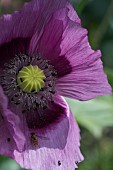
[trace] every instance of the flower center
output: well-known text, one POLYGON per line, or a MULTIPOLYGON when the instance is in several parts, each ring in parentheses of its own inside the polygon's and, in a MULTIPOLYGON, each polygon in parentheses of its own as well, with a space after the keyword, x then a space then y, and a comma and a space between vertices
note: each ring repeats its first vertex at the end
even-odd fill
POLYGON ((43 70, 42 70, 36 65, 34 66, 30 65, 26 67, 24 67, 20 70, 18 75, 17 78, 17 82, 19 86, 24 92, 29 93, 33 92, 35 93, 41 90, 41 88, 43 88, 45 84, 44 81, 46 77, 45 76, 43 70))
POLYGON ((39 109, 43 110, 47 108, 49 103, 53 102, 53 95, 55 92, 55 84, 57 76, 57 73, 53 66, 48 61, 41 58, 40 54, 30 56, 25 54, 19 54, 14 58, 4 65, 4 68, 0 76, 0 83, 2 86, 6 95, 8 96, 10 102, 14 104, 18 105, 26 111, 31 110, 39 109))

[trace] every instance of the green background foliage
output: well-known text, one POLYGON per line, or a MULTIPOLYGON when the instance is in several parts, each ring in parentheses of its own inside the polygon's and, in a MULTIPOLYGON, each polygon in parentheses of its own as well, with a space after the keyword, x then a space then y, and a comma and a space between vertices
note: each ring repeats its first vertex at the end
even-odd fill
MULTIPOLYGON (((113 170, 113 96, 105 96, 85 102, 81 102, 66 98, 67 102, 68 102, 73 113, 81 129, 81 150, 85 157, 85 161, 79 165, 79 170, 113 170)), ((113 88, 113 0, 71 0, 73 5, 76 10, 82 21, 82 26, 88 29, 89 35, 89 41, 93 49, 101 49, 102 53, 102 59, 104 63, 104 68, 106 73, 108 77, 109 82, 113 88)), ((18 9, 28 0, 9 0, 8 4, 2 3, 6 0, 0 0, 0 16, 6 13, 10 13, 14 10, 18 9)), ((14 161, 6 157, 0 156, 0 170, 22 170, 14 161)))

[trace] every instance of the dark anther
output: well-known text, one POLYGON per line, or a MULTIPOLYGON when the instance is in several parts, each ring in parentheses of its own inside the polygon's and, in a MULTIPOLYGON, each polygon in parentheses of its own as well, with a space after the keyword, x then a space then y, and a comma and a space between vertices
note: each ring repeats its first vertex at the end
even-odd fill
POLYGON ((28 112, 32 111, 31 110, 29 106, 27 109, 26 107, 26 112, 24 113, 28 112))
POLYGON ((49 87, 52 87, 52 84, 48 84, 49 87))
POLYGON ((14 103, 17 105, 18 105, 21 103, 19 102, 14 103))
POLYGON ((10 138, 7 138, 7 141, 10 142, 10 138))
POLYGON ((20 95, 18 94, 13 95, 16 97, 17 97, 20 95))
POLYGON ((20 78, 20 81, 23 82, 23 80, 24 79, 20 78))
POLYGON ((49 90, 50 93, 55 94, 55 91, 49 90))
POLYGON ((12 96, 11 101, 14 101, 13 97, 12 96))
POLYGON ((52 72, 51 74, 52 76, 56 76, 57 75, 56 72, 52 72))
POLYGON ((22 110, 23 115, 26 111, 24 110, 22 110))
POLYGON ((62 165, 61 164, 61 161, 58 161, 58 166, 62 165))
POLYGON ((36 103, 36 107, 39 107, 39 105, 40 104, 36 103))
POLYGON ((47 106, 43 106, 43 110, 47 109, 47 106))
POLYGON ((41 88, 40 91, 44 91, 44 88, 41 88))
POLYGON ((11 81, 14 81, 13 77, 12 79, 11 77, 11 81))
POLYGON ((40 57, 37 57, 37 61, 41 59, 40 57))
POLYGON ((33 93, 36 91, 34 90, 30 91, 33 93))
POLYGON ((46 70, 48 67, 48 65, 46 65, 45 68, 46 70))

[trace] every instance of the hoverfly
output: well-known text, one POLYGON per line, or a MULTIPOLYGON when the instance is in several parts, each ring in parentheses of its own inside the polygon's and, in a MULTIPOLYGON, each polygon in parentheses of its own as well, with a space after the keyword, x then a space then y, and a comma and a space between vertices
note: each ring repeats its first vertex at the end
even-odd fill
POLYGON ((37 135, 33 132, 31 134, 31 144, 36 147, 37 145, 38 147, 38 139, 37 135))
POLYGON ((31 143, 34 147, 39 146, 38 137, 44 139, 45 140, 49 139, 47 137, 37 136, 36 133, 32 132, 31 135, 30 140, 31 138, 31 143))

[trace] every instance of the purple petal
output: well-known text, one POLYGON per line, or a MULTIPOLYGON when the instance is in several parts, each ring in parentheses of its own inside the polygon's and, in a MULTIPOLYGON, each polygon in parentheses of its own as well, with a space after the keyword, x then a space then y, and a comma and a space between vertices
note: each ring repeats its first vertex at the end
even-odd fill
MULTIPOLYGON (((3 66, 10 59, 15 57, 15 54, 22 53, 26 54, 27 53, 32 52, 32 53, 36 52, 36 49, 39 45, 38 41, 43 33, 43 30, 45 26, 53 15, 54 12, 57 20, 57 18, 59 14, 55 11, 59 10, 62 11, 60 9, 65 7, 67 2, 67 0, 61 0, 63 1, 57 0, 33 0, 30 2, 25 4, 23 8, 19 11, 14 12, 12 15, 5 15, 1 18, 0 23, 0 56, 2 59, 2 61, 0 65, 3 66), (28 52, 28 48, 29 46, 29 50, 28 52)), ((53 46, 50 47, 49 42, 47 43, 46 41, 48 37, 49 36, 45 36, 45 40, 46 44, 44 44, 44 48, 45 54, 48 48, 53 48, 56 45, 56 47, 56 50, 54 50, 54 54, 58 51, 57 55, 58 54, 60 53, 59 48, 60 48, 60 44, 57 45, 56 44, 56 41, 54 41, 53 46), (48 43, 48 47, 46 47, 47 45, 48 43)), ((62 25, 61 21, 62 19, 55 21, 50 25, 53 26, 52 24, 58 25, 56 29, 59 29, 59 34, 62 35, 62 25)), ((60 36, 58 36, 57 43, 59 39, 59 43, 60 41, 60 36)), ((62 15, 63 18, 66 15, 62 15)), ((60 17, 61 19, 61 14, 60 17)))
POLYGON ((37 33, 37 31, 33 36, 31 42, 30 48, 30 52, 35 52, 39 51, 43 56, 45 58, 50 60, 56 57, 58 58, 58 57, 60 53, 60 45, 62 38, 62 34, 64 30, 68 20, 68 17, 72 20, 78 23, 80 23, 80 20, 78 16, 74 10, 72 6, 69 2, 67 2, 64 7, 65 8, 60 9, 57 11, 55 12, 54 10, 54 14, 52 18, 51 16, 50 22, 46 24, 40 41, 38 43, 39 37, 37 33))
MULTIPOLYGON (((0 138, 1 140, 0 142, 3 142, 8 148, 9 146, 9 150, 8 152, 6 148, 4 145, 2 151, 0 152, 1 154, 6 153, 13 154, 13 146, 10 146, 10 141, 14 143, 14 147, 16 143, 17 150, 22 151, 24 147, 25 141, 24 135, 22 133, 20 129, 21 125, 20 127, 20 122, 18 118, 18 116, 17 116, 7 109, 7 103, 8 105, 7 99, 3 92, 2 88, 0 86, 0 131, 1 129, 0 135, 2 136, 3 134, 3 139, 2 137, 0 138), (8 140, 9 138, 10 140, 9 142, 8 140), (20 144, 20 140, 22 141, 20 144), (5 130, 5 134, 4 132, 5 130)), ((9 155, 5 154, 8 156, 9 156, 9 155)), ((0 146, 2 146, 1 144, 0 146)))
POLYGON ((21 151, 23 151, 25 143, 25 138, 23 133, 22 132, 20 126, 21 128, 20 119, 15 114, 8 110, 5 110, 4 113, 4 118, 6 122, 5 123, 7 124, 7 128, 8 128, 11 135, 12 137, 13 135, 13 140, 14 140, 18 150, 21 151))
MULTIPOLYGON (((50 62, 54 67, 57 71, 58 78, 59 77, 66 75, 64 74, 69 74, 71 71, 71 66, 68 64, 70 64, 67 59, 63 56, 62 57, 60 56, 61 50, 60 45, 62 40, 62 36, 64 31, 67 24, 68 15, 68 11, 67 8, 64 8, 64 9, 57 11, 46 26, 45 27, 43 34, 39 42, 39 46, 38 47, 37 42, 33 43, 31 40, 31 44, 33 44, 34 49, 31 50, 37 52, 40 52, 43 58, 49 60, 50 62), (36 50, 35 48, 36 46, 36 50), (59 61, 60 59, 60 63, 59 61)), ((34 40, 34 37, 33 38, 34 40)))
POLYGON ((4 109, 6 109, 8 105, 8 101, 7 98, 4 94, 2 87, 0 85, 0 114, 2 115, 4 109))
POLYGON ((57 0, 58 1, 54 0, 33 0, 30 2, 25 4, 23 8, 19 11, 14 12, 12 15, 5 15, 1 18, 0 23, 0 45, 6 42, 8 42, 12 40, 12 39, 19 38, 32 37, 33 33, 37 33, 39 37, 41 32, 44 26, 48 21, 54 12, 59 9, 64 7, 67 1, 68 0, 61 0, 63 1, 57 0))
POLYGON ((81 24, 81 21, 76 12, 72 5, 69 3, 67 3, 67 6, 69 10, 68 15, 68 16, 70 19, 71 20, 79 24, 81 24))
POLYGON ((105 74, 103 70, 103 66, 101 61, 100 59, 101 55, 100 51, 96 51, 92 50, 88 42, 87 33, 88 32, 79 25, 71 21, 70 21, 66 29, 63 34, 63 40, 61 44, 61 56, 65 56, 66 58, 69 62, 72 68, 72 70, 70 74, 65 75, 65 76, 58 79, 56 87, 58 94, 62 95, 63 96, 69 97, 80 100, 88 100, 101 95, 107 94, 111 94, 112 92, 110 85, 109 85, 105 74))
POLYGON ((1 155, 5 155, 10 157, 13 158, 13 152, 15 148, 16 150, 16 146, 12 136, 9 131, 6 125, 6 123, 4 123, 4 121, 1 116, 0 114, 0 153, 1 155))
POLYGON ((8 156, 14 159, 14 154, 15 150, 18 150, 19 152, 23 151, 24 146, 25 142, 25 139, 23 135, 21 130, 18 127, 18 125, 16 121, 18 120, 16 116, 12 113, 7 110, 5 110, 6 115, 0 112, 0 154, 3 155, 8 156), (10 116, 10 121, 9 119, 10 116))
POLYGON ((59 56, 61 51, 60 45, 62 40, 62 36, 66 26, 69 18, 72 20, 78 22, 76 23, 80 23, 80 19, 78 17, 71 4, 69 3, 67 3, 65 8, 61 9, 54 13, 53 17, 52 17, 47 25, 46 25, 44 29, 43 34, 39 42, 39 45, 37 42, 37 35, 34 35, 32 38, 31 42, 30 51, 31 53, 35 52, 40 52, 43 57, 44 58, 50 61, 50 63, 54 66, 57 71, 58 78, 59 77, 60 77, 70 73, 71 71, 71 67, 69 61, 64 57, 66 56, 59 56), (35 42, 34 40, 35 38, 35 42), (60 63, 59 61, 60 59, 60 63))
POLYGON ((56 96, 56 101, 65 109, 65 113, 62 114, 66 115, 62 117, 62 121, 60 121, 54 126, 48 127, 43 129, 31 130, 26 127, 24 127, 25 129, 23 130, 25 134, 26 138, 26 146, 25 151, 21 152, 15 151, 15 160, 23 167, 29 169, 35 170, 39 169, 48 170, 58 169, 65 170, 73 169, 77 167, 77 163, 83 160, 83 156, 82 156, 79 148, 80 144, 80 134, 79 129, 71 112, 70 111, 68 106, 66 102, 63 98, 56 96), (31 133, 35 133, 35 136, 37 140, 34 144, 31 137, 31 133))
POLYGON ((0 154, 2 155, 6 155, 10 157, 12 157, 13 148, 12 145, 10 145, 9 143, 11 140, 11 144, 13 144, 14 147, 14 141, 13 141, 9 131, 6 125, 6 123, 4 119, 3 112, 4 110, 7 106, 7 98, 4 96, 2 88, 0 86, 0 154))
MULTIPOLYGON (((49 60, 53 59, 58 58, 58 55, 59 57, 61 51, 60 49, 60 45, 62 38, 63 31, 65 26, 67 11, 67 9, 65 8, 55 13, 53 17, 51 18, 49 22, 45 27, 44 31, 39 43, 39 47, 37 46, 38 44, 36 40, 34 44, 33 43, 31 40, 31 44, 33 44, 33 47, 38 49, 34 49, 31 51, 35 52, 33 51, 39 51, 43 57, 49 60)), ((35 34, 35 38, 37 39, 37 37, 35 34)), ((33 39, 34 41, 34 36, 33 39)))

